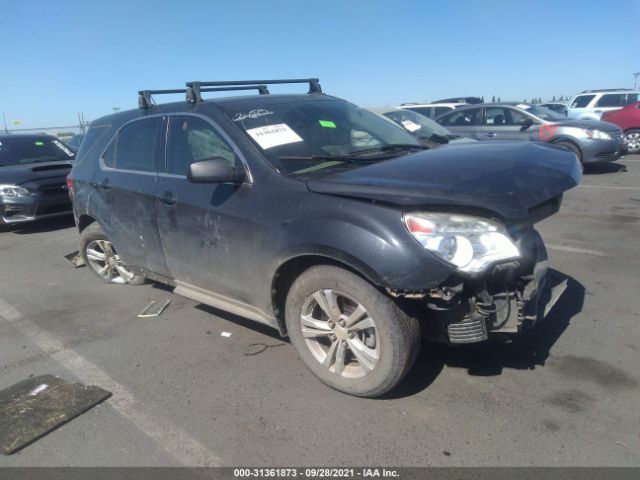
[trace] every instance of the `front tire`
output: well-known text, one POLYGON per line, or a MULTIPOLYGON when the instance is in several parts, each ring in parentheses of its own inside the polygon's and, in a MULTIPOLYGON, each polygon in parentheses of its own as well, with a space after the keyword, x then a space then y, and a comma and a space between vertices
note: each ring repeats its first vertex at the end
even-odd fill
POLYGON ((133 272, 123 264, 114 246, 102 229, 98 223, 93 223, 82 231, 80 241, 80 253, 87 267, 97 276, 106 283, 139 285, 145 283, 145 277, 139 274, 133 272))
POLYGON ((582 153, 578 147, 572 143, 568 142, 556 142, 555 145, 561 146, 575 154, 582 165, 582 153))
POLYGON ((631 154, 635 154, 640 153, 640 129, 632 129, 627 131, 626 130, 624 137, 627 149, 627 153, 631 154))
POLYGON ((344 269, 332 266, 316 266, 305 271, 293 283, 286 300, 285 319, 291 342, 308 368, 327 385, 342 392, 361 397, 373 397, 381 395, 390 390, 398 384, 413 364, 420 347, 420 333, 418 321, 401 310, 395 302, 362 278, 344 269))

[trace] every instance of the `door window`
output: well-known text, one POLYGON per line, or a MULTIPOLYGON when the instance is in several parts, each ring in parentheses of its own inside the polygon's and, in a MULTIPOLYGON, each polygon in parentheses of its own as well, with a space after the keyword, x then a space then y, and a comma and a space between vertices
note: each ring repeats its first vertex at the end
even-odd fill
POLYGON ((507 113, 505 109, 500 107, 485 108, 486 113, 485 122, 486 125, 495 126, 504 126, 508 124, 507 119, 507 113))
POLYGON ((439 123, 446 126, 456 127, 475 126, 480 125, 480 108, 473 109, 457 110, 448 115, 443 116, 442 118, 438 119, 439 123))
POLYGON ((596 95, 578 95, 573 101, 570 106, 570 108, 586 108, 596 95))
POLYGON ((412 107, 408 109, 417 113, 428 117, 431 118, 433 117, 433 111, 432 107, 412 107))
POLYGON ((186 176, 189 168, 192 163, 215 157, 222 157, 235 166, 240 164, 233 150, 213 126, 202 118, 190 116, 172 116, 170 119, 166 169, 167 173, 186 176))
POLYGON ((154 117, 135 121, 124 126, 116 135, 102 157, 105 167, 127 170, 146 172, 153 172, 157 169, 155 163, 157 143, 162 125, 162 117, 154 117))
POLYGON ((623 100, 624 94, 605 94, 597 101, 596 107, 618 107, 623 105, 623 100))

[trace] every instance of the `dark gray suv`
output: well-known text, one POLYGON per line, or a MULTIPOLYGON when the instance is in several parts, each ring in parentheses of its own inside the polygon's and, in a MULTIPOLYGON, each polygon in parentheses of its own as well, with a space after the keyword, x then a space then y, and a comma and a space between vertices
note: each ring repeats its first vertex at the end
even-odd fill
POLYGON ((135 284, 151 279, 174 286, 176 293, 271 326, 288 336, 309 369, 331 387, 358 396, 377 396, 393 388, 411 367, 420 346, 420 335, 454 345, 514 335, 527 329, 546 314, 565 287, 548 274, 545 247, 533 224, 559 210, 563 192, 580 182, 581 170, 575 156, 562 149, 534 143, 464 144, 426 151, 415 138, 393 123, 341 99, 322 94, 317 79, 295 79, 310 84, 309 94, 270 95, 265 84, 286 81, 189 82, 186 89, 140 92, 140 108, 94 120, 84 138, 70 177, 75 216, 80 235, 80 251, 89 268, 106 283, 135 284), (203 100, 202 92, 241 89, 256 89, 263 94, 203 100), (186 92, 186 101, 155 106, 152 94, 186 92))

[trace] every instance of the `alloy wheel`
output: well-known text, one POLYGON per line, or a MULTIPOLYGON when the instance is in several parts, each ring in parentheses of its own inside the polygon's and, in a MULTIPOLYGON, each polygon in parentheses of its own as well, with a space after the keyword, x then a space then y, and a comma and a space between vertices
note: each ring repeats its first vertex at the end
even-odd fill
POLYGON ((86 258, 89 265, 98 275, 110 283, 123 284, 129 283, 133 279, 135 274, 129 271, 122 263, 112 243, 107 240, 93 240, 87 245, 86 252, 86 258))
POLYGON ((640 149, 640 131, 634 131, 626 134, 625 136, 625 140, 629 153, 637 153, 640 149))
POLYGON ((331 372, 346 378, 358 378, 366 375, 376 368, 380 355, 380 345, 378 332, 374 319, 370 317, 363 305, 342 292, 330 289, 323 289, 317 291, 308 297, 303 304, 300 318, 302 333, 307 347, 317 361, 331 372))

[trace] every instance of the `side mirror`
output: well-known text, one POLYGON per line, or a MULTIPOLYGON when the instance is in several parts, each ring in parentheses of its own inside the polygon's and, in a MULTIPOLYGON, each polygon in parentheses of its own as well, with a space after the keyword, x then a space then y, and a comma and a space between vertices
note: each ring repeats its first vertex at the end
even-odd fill
POLYGON ((528 118, 526 118, 522 123, 521 121, 521 126, 520 130, 523 131, 524 131, 531 127, 533 124, 534 123, 532 119, 528 118))
POLYGON ((228 160, 221 157, 215 157, 208 159, 193 163, 190 166, 187 177, 188 181, 194 183, 230 183, 239 184, 244 181, 246 174, 242 167, 233 167, 228 160))

